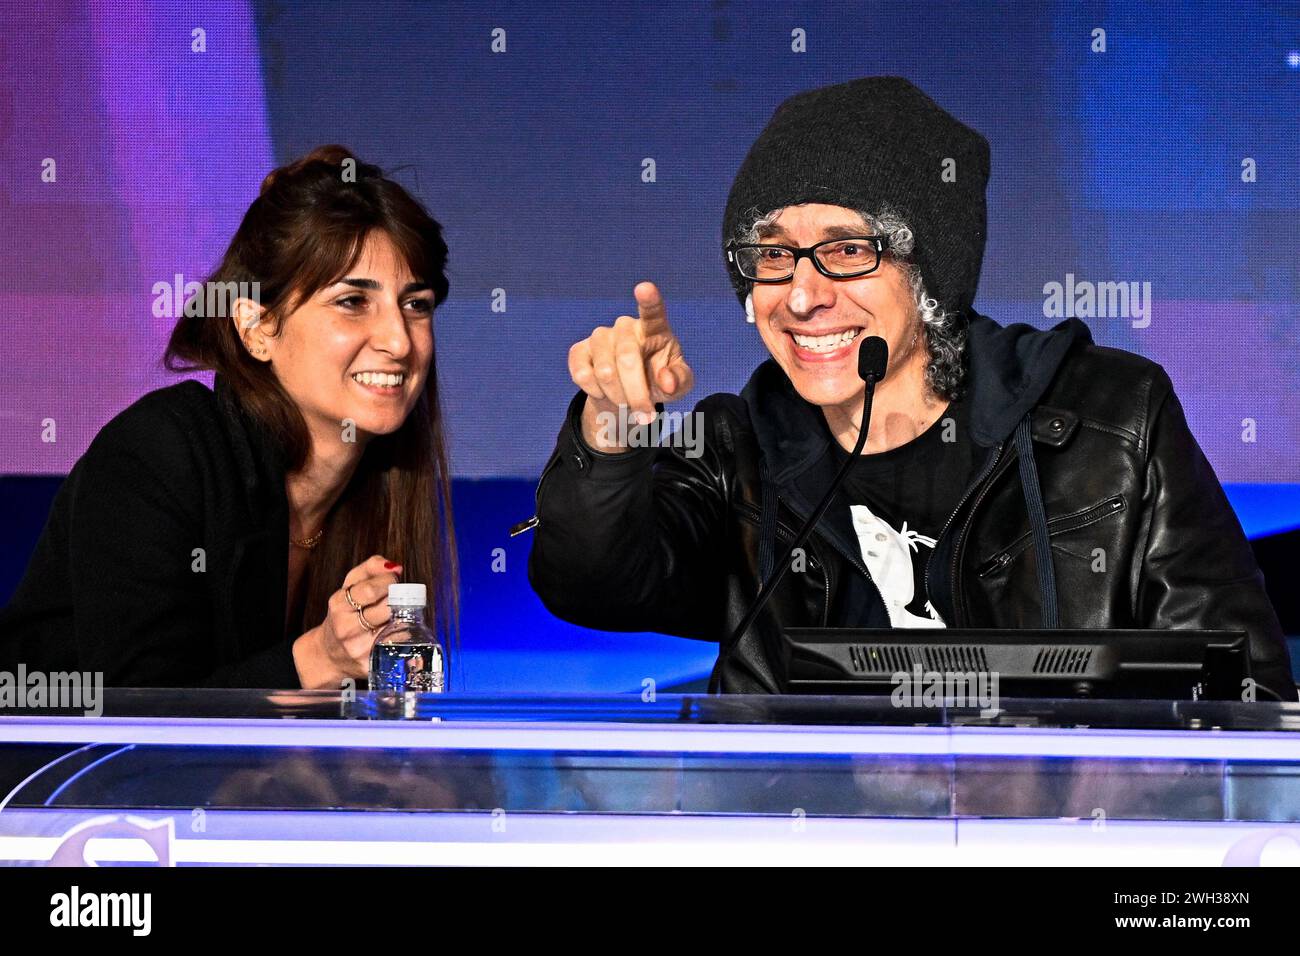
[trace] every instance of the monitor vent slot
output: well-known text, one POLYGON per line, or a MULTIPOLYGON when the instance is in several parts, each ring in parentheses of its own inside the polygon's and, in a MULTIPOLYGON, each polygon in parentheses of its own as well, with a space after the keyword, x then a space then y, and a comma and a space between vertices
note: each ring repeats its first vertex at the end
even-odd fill
POLYGON ((982 648, 977 645, 926 645, 921 648, 926 670, 945 673, 989 672, 987 660, 982 648))
POLYGON ((902 671, 910 671, 912 666, 911 656, 907 647, 896 645, 880 645, 852 644, 849 647, 850 665, 855 673, 885 673, 892 674, 902 671))
POLYGON ((1081 674, 1086 672, 1091 662, 1093 651, 1093 647, 1041 647, 1033 665, 1033 674, 1081 674))

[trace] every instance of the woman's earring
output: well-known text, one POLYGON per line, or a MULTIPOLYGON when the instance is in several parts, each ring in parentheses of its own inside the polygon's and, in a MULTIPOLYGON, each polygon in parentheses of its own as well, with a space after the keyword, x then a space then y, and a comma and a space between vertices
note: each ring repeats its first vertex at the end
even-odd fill
POLYGON ((755 324, 756 322, 752 299, 752 291, 745 299, 746 322, 750 324, 755 324))

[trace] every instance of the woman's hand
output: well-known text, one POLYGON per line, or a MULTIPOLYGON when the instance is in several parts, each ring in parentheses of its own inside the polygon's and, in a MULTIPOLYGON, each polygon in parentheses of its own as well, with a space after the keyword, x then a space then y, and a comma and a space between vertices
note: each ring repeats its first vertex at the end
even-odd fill
POLYGON ((328 602, 328 612, 322 624, 305 633, 294 642, 293 654, 301 685, 305 689, 336 688, 346 677, 364 681, 368 676, 370 655, 376 633, 391 618, 387 602, 388 585, 398 583, 402 567, 380 555, 374 555, 348 572, 341 588, 332 594, 328 602), (355 608, 348 602, 345 592, 349 587, 353 601, 362 606, 366 620, 375 631, 368 630, 362 623, 355 608))

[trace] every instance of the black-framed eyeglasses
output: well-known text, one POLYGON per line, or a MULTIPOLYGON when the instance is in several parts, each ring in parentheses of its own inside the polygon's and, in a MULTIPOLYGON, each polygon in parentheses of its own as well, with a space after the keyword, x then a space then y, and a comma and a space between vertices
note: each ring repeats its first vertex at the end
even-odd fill
POLYGON ((865 235, 829 239, 809 247, 801 248, 775 244, 744 244, 728 243, 726 249, 729 262, 735 265, 742 276, 756 282, 782 282, 791 279, 801 258, 810 258, 819 273, 831 278, 852 278, 870 274, 878 269, 883 253, 888 247, 888 238, 884 236, 865 235))

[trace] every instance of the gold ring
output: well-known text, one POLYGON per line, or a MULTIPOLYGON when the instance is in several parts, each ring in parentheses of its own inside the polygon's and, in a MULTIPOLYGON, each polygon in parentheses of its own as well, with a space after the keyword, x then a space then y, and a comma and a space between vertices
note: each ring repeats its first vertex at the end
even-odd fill
POLYGON ((350 585, 344 589, 345 598, 353 609, 358 611, 362 610, 363 606, 357 603, 350 594, 351 586, 350 585))
POLYGON ((364 616, 364 608, 357 608, 356 612, 360 621, 367 631, 372 634, 378 631, 378 627, 370 625, 364 616))

